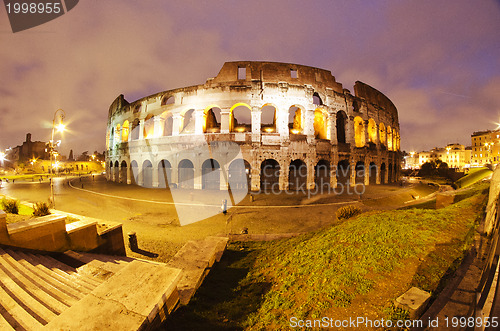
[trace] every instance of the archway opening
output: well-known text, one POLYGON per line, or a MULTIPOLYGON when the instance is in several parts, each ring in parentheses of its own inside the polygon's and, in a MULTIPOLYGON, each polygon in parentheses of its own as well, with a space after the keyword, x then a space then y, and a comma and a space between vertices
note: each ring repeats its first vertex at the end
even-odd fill
POLYGON ((172 135, 173 123, 173 117, 171 112, 170 111, 166 111, 161 114, 160 118, 161 124, 161 136, 170 136, 172 135))
POLYGON ((293 106, 289 108, 288 115, 288 121, 289 133, 292 134, 302 134, 303 132, 303 116, 305 115, 300 107, 294 106, 293 106))
POLYGON ((170 186, 171 178, 171 163, 167 160, 164 159, 159 162, 158 167, 158 182, 159 188, 166 188, 170 186))
POLYGON ((175 102, 175 98, 173 96, 167 97, 169 96, 164 96, 161 103, 162 106, 172 104, 176 103, 175 102))
POLYGON ((120 172, 120 182, 123 183, 127 183, 127 165, 126 161, 122 161, 121 163, 120 172))
POLYGON ((128 140, 130 128, 130 125, 128 120, 125 120, 122 127, 122 134, 121 141, 123 142, 127 142, 128 140))
POLYGON ((183 118, 182 125, 180 131, 181 134, 190 134, 195 133, 195 126, 194 113, 194 109, 189 109, 184 113, 183 118))
POLYGON ((375 144, 377 141, 377 129, 376 124, 374 120, 370 118, 368 122, 368 132, 369 142, 375 144))
POLYGON ((216 160, 212 159, 208 159, 203 162, 202 167, 202 189, 219 190, 220 188, 220 165, 216 160))
POLYGON ((323 105, 323 102, 321 98, 317 92, 314 92, 313 97, 313 104, 316 105, 323 105))
POLYGON ((297 160, 292 161, 289 166, 288 187, 289 190, 307 190, 307 167, 305 163, 299 159, 295 159, 297 160))
POLYGON ((261 114, 261 131, 267 133, 272 133, 276 132, 276 109, 274 106, 270 105, 266 105, 262 107, 261 114))
POLYGON ((213 107, 207 110, 206 110, 204 115, 205 119, 204 132, 207 133, 216 133, 220 132, 221 126, 221 119, 220 108, 216 107, 213 107))
POLYGON ((328 161, 324 160, 321 160, 316 164, 315 169, 315 183, 317 188, 322 188, 331 186, 330 185, 330 166, 328 161))
POLYGON ((386 144, 386 131, 384 123, 380 123, 379 126, 379 134, 380 144, 385 146, 386 144))
POLYGON ((354 118, 354 124, 355 142, 355 146, 358 147, 364 147, 365 145, 365 133, 364 122, 362 118, 358 116, 354 118))
POLYGON ((231 162, 228 169, 229 173, 229 177, 230 187, 233 190, 237 189, 240 190, 249 190, 251 187, 251 167, 249 163, 245 160, 238 159, 231 162), (241 166, 243 162, 243 167, 241 166))
POLYGON ((154 116, 150 114, 145 118, 144 125, 144 133, 143 131, 144 139, 146 139, 153 138, 155 133, 154 130, 154 116))
POLYGON ((382 163, 380 169, 380 183, 382 184, 386 184, 386 171, 387 173, 386 164, 384 163, 382 163))
POLYGON ((316 109, 314 113, 314 124, 315 138, 318 139, 328 139, 327 130, 328 116, 326 112, 321 109, 316 109))
POLYGON ((152 167, 152 163, 148 160, 147 160, 143 162, 142 170, 143 182, 143 187, 150 188, 153 186, 152 183, 152 172, 153 168, 152 167))
POLYGON ((251 128, 252 118, 251 109, 246 105, 239 105, 232 109, 230 119, 231 117, 231 121, 230 132, 251 132, 251 128))
POLYGON ((132 184, 137 184, 138 182, 139 170, 137 161, 133 160, 131 163, 130 168, 131 166, 131 174, 132 172, 131 180, 132 184))
POLYGON ((140 121, 137 117, 133 122, 132 124, 131 137, 132 140, 138 140, 140 136, 140 121))
POLYGON ((337 139, 337 143, 341 143, 345 144, 346 142, 346 132, 345 130, 347 118, 346 114, 342 111, 338 111, 336 114, 336 125, 337 139))
POLYGON ((193 164, 190 160, 184 159, 179 162, 178 171, 178 185, 180 188, 189 189, 193 189, 194 187, 194 166, 193 164))
POLYGON ((279 184, 280 168, 279 164, 276 160, 272 159, 266 159, 261 163, 260 184, 260 188, 265 191, 268 190, 279 191, 279 184))
POLYGON ((120 169, 120 165, 118 161, 115 161, 114 166, 114 180, 115 182, 119 182, 120 169))
POLYGON ((355 183, 358 184, 364 184, 365 172, 365 166, 364 162, 360 161, 359 160, 356 164, 355 169, 355 183))
POLYGON ((388 170, 388 183, 392 183, 393 181, 393 167, 391 163, 389 163, 388 170))
POLYGON ((392 130, 390 126, 388 126, 387 129, 387 148, 389 151, 393 150, 393 139, 392 130))
POLYGON ((377 171, 377 167, 375 163, 373 162, 371 162, 369 166, 369 184, 371 185, 375 185, 376 183, 377 171))

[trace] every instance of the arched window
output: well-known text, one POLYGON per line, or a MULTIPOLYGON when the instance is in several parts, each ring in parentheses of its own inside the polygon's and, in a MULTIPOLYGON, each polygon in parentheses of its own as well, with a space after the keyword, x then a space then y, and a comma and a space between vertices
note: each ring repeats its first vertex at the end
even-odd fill
POLYGON ((266 159, 261 163, 260 186, 261 190, 268 190, 279 191, 279 182, 280 168, 279 164, 276 160, 272 159, 266 159))
POLYGON ((164 96, 162 99, 161 105, 163 106, 165 105, 174 104, 175 102, 175 98, 173 96, 167 97, 169 96, 164 96))
POLYGON ((384 123, 380 123, 379 126, 379 133, 380 143, 383 145, 387 144, 386 143, 386 131, 384 123))
POLYGON ((336 121, 337 141, 339 143, 346 143, 346 132, 345 130, 347 118, 346 114, 342 111, 338 111, 336 114, 336 121))
POLYGON ((115 132, 114 143, 116 144, 121 142, 121 129, 120 124, 117 124, 116 127, 115 132))
POLYGON ((354 124, 355 142, 355 146, 358 147, 364 147, 365 145, 365 131, 364 122, 361 117, 355 117, 354 120, 354 124))
POLYGON ((316 105, 323 105, 323 102, 321 98, 317 92, 316 91, 313 95, 313 104, 316 105))
POLYGON ((202 188, 207 189, 220 190, 220 165, 216 160, 212 159, 207 159, 202 165, 202 188))
POLYGON ((327 129, 328 117, 327 113, 324 110, 320 109, 316 109, 314 113, 314 124, 315 137, 318 139, 328 139, 327 129))
POLYGON ((270 105, 265 105, 262 107, 261 124, 261 128, 262 132, 271 133, 276 132, 276 109, 274 106, 270 105))
POLYGON ((162 113, 160 117, 161 121, 161 136, 170 136, 172 135, 173 121, 172 113, 170 111, 166 111, 162 113))
POLYGON ((183 188, 192 189, 194 186, 194 166, 193 164, 190 160, 184 159, 179 162, 178 171, 178 177, 179 185, 178 183, 179 188, 183 188))
POLYGON ((374 143, 378 142, 377 141, 377 129, 376 124, 374 120, 370 118, 368 122, 368 132, 369 142, 374 143))
POLYGON ((153 170, 151 161, 147 160, 146 159, 143 163, 142 169, 143 183, 143 187, 150 188, 152 187, 152 172, 153 170))
POLYGON ((221 126, 221 121, 220 108, 216 107, 213 107, 206 110, 204 115, 205 119, 204 132, 207 133, 216 133, 220 132, 221 126))
POLYGON ((138 118, 136 118, 133 122, 132 124, 131 137, 132 140, 135 140, 139 139, 140 133, 140 122, 138 118))
POLYGON ((300 107, 294 106, 293 106, 289 108, 288 115, 289 113, 288 119, 289 133, 292 134, 302 134, 303 130, 303 116, 305 115, 300 107))
POLYGON ((190 109, 184 113, 183 118, 181 129, 180 133, 185 134, 193 133, 196 131, 195 130, 194 109, 190 109))
POLYGON ((290 163, 289 167, 288 188, 290 190, 307 190, 307 167, 305 163, 301 159, 296 159, 290 163))
POLYGON ((388 150, 393 150, 393 139, 392 130, 390 126, 388 126, 387 129, 387 146, 388 150))
POLYGON ((122 130, 122 134, 121 141, 123 142, 127 142, 128 140, 130 127, 129 129, 129 121, 127 120, 125 120, 123 124, 122 130))
POLYGON ((146 117, 146 118, 144 122, 144 132, 143 132, 145 140, 146 139, 153 138, 155 133, 154 130, 154 116, 150 114, 146 117))
POLYGON ((230 120, 230 132, 251 132, 251 126, 252 118, 251 109, 248 105, 244 104, 237 104, 231 109, 230 120))

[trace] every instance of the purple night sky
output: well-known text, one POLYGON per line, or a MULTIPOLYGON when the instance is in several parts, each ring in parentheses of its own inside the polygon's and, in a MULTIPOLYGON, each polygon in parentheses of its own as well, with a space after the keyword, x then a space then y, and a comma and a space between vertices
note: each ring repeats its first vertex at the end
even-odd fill
POLYGON ((164 90, 204 83, 207 78, 215 76, 225 61, 246 60, 288 62, 328 69, 344 87, 351 90, 355 80, 363 81, 387 95, 398 108, 401 128, 402 150, 424 150, 454 142, 470 145, 470 134, 475 131, 495 128, 500 119, 500 1, 314 1, 219 1, 82 1, 68 13, 43 25, 17 33, 12 33, 4 5, 0 10, 0 150, 21 144, 27 132, 31 132, 34 140, 48 141, 53 113, 60 107, 66 111, 66 123, 71 131, 64 134, 62 153, 67 154, 72 147, 76 156, 84 151, 104 151, 107 114, 110 103, 121 93, 130 101, 164 90))

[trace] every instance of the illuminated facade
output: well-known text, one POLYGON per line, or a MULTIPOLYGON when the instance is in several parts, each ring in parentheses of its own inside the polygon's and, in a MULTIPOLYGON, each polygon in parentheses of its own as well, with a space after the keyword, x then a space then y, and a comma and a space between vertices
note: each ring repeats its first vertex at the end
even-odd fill
POLYGON ((375 89, 359 81, 354 85, 354 95, 337 82, 330 71, 306 66, 285 63, 240 61, 225 63, 216 77, 208 79, 205 84, 175 89, 155 94, 130 103, 120 94, 110 106, 108 119, 106 164, 108 180, 150 187, 166 187, 227 189, 227 178, 231 176, 233 158, 217 159, 194 153, 182 159, 171 150, 189 150, 201 137, 209 143, 229 141, 238 144, 244 161, 248 187, 255 192, 276 183, 280 190, 295 189, 297 185, 310 189, 325 185, 334 187, 338 184, 352 185, 356 183, 375 184, 393 182, 400 176, 400 133, 397 109, 387 97, 375 89), (265 169, 272 169, 271 174, 265 173, 265 169))
POLYGON ((457 169, 462 171, 470 167, 471 157, 471 149, 459 144, 455 143, 453 144, 449 144, 444 148, 435 148, 430 150, 417 153, 412 152, 408 157, 405 157, 405 169, 419 169, 426 162, 439 161, 447 163, 448 167, 457 169))
POLYGON ((492 131, 488 130, 489 131, 484 131, 474 132, 471 136, 472 147, 471 156, 471 167, 480 167, 484 166, 488 164, 496 164, 500 163, 500 130, 496 130, 492 131))

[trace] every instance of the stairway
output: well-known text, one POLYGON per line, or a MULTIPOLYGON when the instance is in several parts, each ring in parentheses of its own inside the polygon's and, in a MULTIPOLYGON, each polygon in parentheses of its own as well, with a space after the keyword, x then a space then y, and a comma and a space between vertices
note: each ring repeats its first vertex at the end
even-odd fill
POLYGON ((41 328, 92 291, 104 281, 90 274, 83 274, 76 269, 55 259, 49 255, 38 254, 15 249, 0 248, 0 330, 35 330, 41 328))

